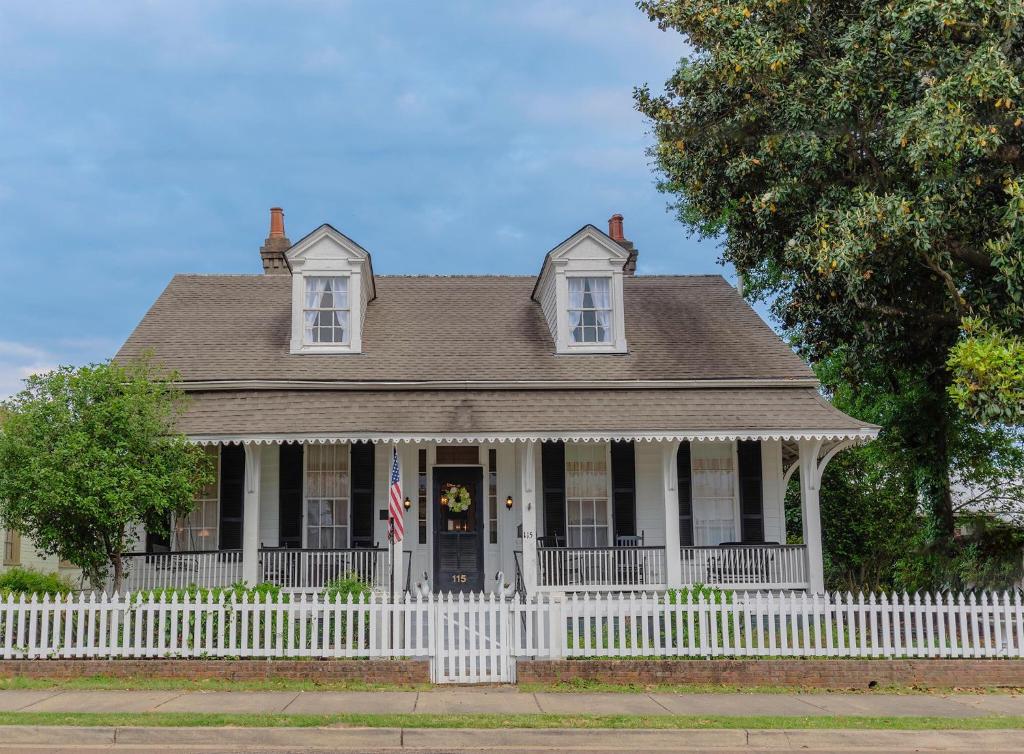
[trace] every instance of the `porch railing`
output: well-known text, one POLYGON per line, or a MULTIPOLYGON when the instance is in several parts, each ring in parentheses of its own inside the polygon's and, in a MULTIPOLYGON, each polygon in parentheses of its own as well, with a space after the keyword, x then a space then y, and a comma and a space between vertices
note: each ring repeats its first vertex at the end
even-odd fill
POLYGON ((682 583, 688 585, 699 584, 717 587, 753 589, 797 589, 806 588, 808 584, 808 571, 806 547, 802 545, 739 545, 733 546, 683 547, 680 552, 682 583))
POLYGON ((598 589, 611 590, 626 590, 664 587, 666 583, 665 547, 602 547, 598 548, 566 547, 539 547, 537 551, 538 586, 542 588, 576 588, 582 590, 598 589))
MULTIPOLYGON (((192 586, 207 587, 225 587, 242 579, 242 550, 222 550, 218 551, 184 551, 161 553, 132 553, 121 556, 126 567, 122 590, 133 592, 165 588, 178 589, 192 586)), ((113 587, 111 579, 108 584, 108 590, 113 587)))
POLYGON ((385 548, 328 549, 291 549, 261 548, 260 553, 260 566, 261 580, 270 582, 286 588, 301 589, 321 589, 331 581, 352 574, 378 591, 386 589, 388 584, 388 554, 385 548))

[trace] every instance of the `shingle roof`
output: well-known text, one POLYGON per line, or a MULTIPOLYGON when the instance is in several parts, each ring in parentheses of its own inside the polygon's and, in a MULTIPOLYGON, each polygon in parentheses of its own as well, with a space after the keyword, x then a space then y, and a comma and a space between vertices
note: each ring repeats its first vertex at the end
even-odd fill
POLYGON ((125 359, 151 349, 162 364, 179 372, 186 381, 253 380, 418 381, 422 380, 513 381, 744 379, 754 378, 809 379, 813 374, 720 276, 627 276, 624 288, 628 354, 557 355, 539 304, 531 300, 534 277, 469 276, 435 277, 376 276, 377 298, 367 305, 362 355, 289 354, 291 281, 288 275, 211 276, 181 275, 174 277, 117 355, 125 359))
POLYGON ((603 389, 583 390, 266 390, 197 392, 178 429, 192 436, 242 437, 308 435, 368 437, 372 439, 440 433, 495 438, 516 434, 571 437, 592 434, 612 436, 667 434, 698 437, 716 433, 759 434, 783 437, 797 436, 798 430, 826 435, 854 435, 873 426, 851 418, 831 406, 812 388, 672 389, 603 389))

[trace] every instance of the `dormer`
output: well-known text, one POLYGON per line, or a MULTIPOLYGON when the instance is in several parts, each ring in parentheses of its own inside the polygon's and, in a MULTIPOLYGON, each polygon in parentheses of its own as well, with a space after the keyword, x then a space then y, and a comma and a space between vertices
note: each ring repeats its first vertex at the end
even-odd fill
POLYGON ((621 237, 623 219, 618 214, 610 220, 610 230, 621 238, 615 238, 588 224, 550 251, 546 256, 533 293, 533 299, 540 303, 559 354, 626 353, 628 349, 624 324, 623 277, 635 270, 635 254, 630 243, 621 237))
POLYGON ((367 303, 376 296, 370 255, 366 250, 328 224, 324 224, 289 248, 283 255, 292 275, 292 310, 290 352, 294 354, 357 354, 361 352, 361 338, 367 303))

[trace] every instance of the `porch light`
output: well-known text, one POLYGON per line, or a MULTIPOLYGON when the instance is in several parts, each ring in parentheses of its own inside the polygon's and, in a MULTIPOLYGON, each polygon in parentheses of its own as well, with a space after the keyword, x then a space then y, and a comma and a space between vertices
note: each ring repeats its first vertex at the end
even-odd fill
POLYGON ((507 510, 511 510, 513 506, 513 499, 510 495, 506 498, 505 505, 507 510))
POLYGON ((406 511, 410 510, 412 504, 410 499, 407 495, 403 502, 404 507, 406 511))
POLYGON ((448 504, 448 497, 446 494, 442 494, 441 498, 440 499, 440 505, 445 508, 448 504))

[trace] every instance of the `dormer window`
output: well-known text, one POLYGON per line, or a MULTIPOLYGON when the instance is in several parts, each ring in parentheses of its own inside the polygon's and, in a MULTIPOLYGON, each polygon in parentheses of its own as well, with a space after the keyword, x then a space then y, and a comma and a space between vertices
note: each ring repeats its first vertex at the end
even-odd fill
POLYGON ((620 243, 591 225, 587 225, 547 254, 532 295, 533 299, 539 304, 550 329, 556 354, 627 354, 623 294, 623 277, 627 274, 625 270, 631 259, 631 252, 620 243))
POLYGON ((362 352, 362 335, 367 305, 376 296, 369 253, 353 241, 325 224, 289 248, 285 254, 285 261, 292 277, 292 315, 290 352, 294 354, 358 354, 362 352))
POLYGON ((571 344, 606 344, 612 342, 612 322, 611 277, 567 277, 568 287, 568 331, 571 344))
POLYGON ((350 314, 348 287, 348 276, 305 276, 305 303, 303 311, 304 331, 304 343, 309 344, 331 344, 342 345, 348 342, 350 331, 350 314))

